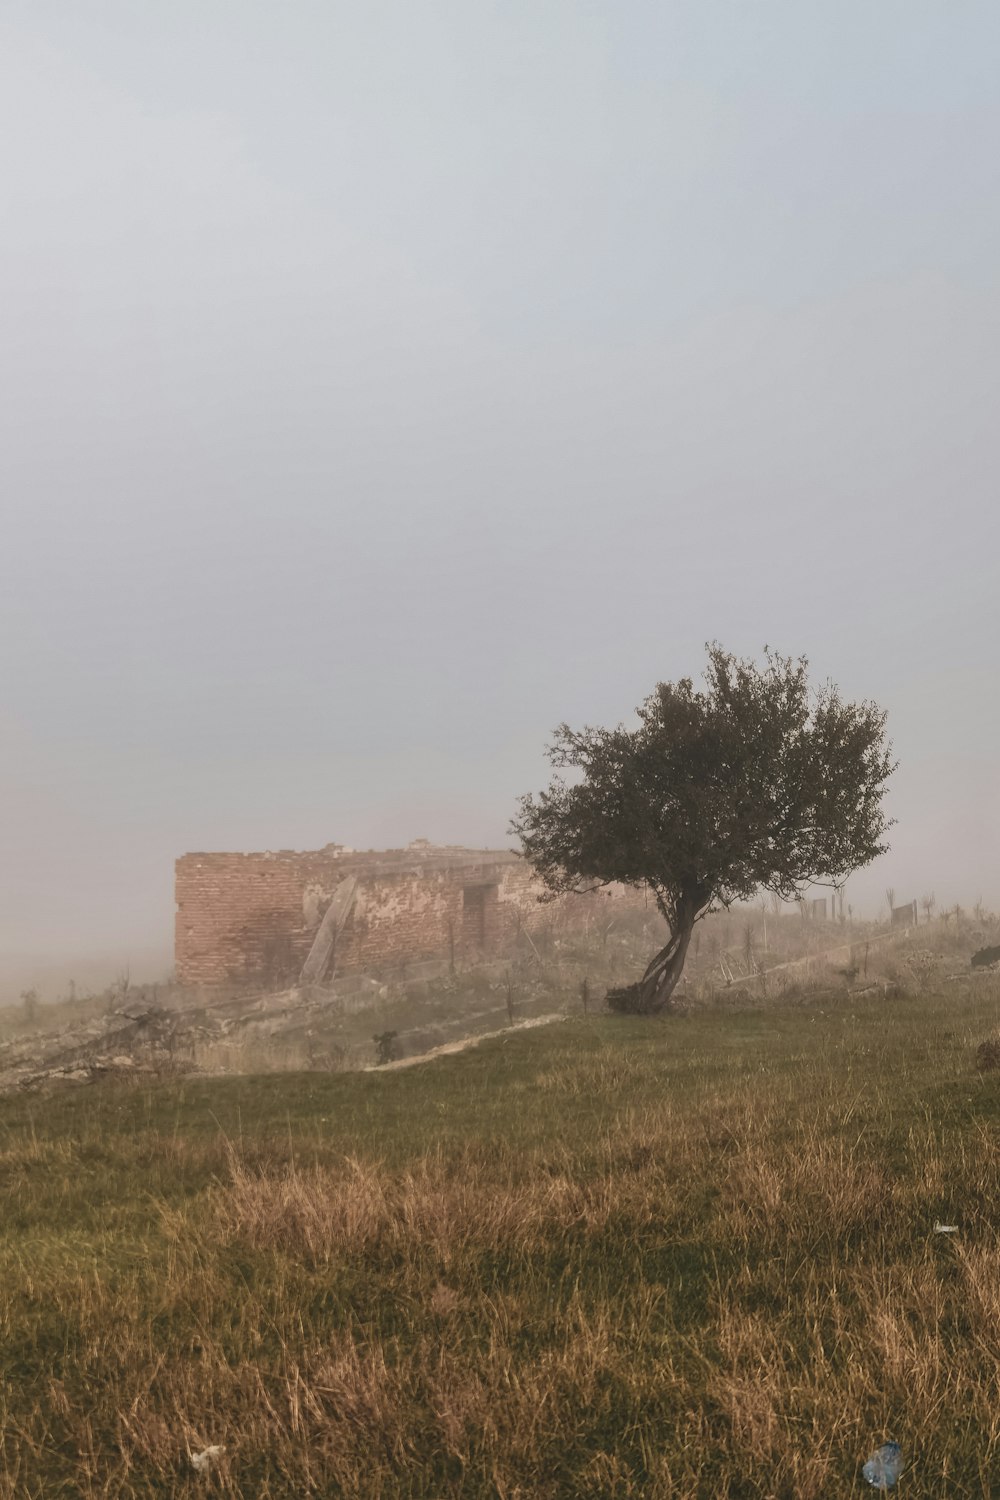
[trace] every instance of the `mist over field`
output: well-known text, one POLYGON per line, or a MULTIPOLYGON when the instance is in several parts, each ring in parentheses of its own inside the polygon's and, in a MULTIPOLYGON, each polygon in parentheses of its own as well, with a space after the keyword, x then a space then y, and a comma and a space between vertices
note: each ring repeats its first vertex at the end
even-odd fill
POLYGON ((517 796, 548 782, 544 748, 555 726, 625 722, 657 682, 701 673, 706 640, 751 657, 768 644, 885 709, 899 767, 890 786, 891 852, 847 884, 856 913, 874 918, 890 885, 899 899, 999 906, 997 391, 1000 386, 1000 10, 988 3, 708 5, 300 3, 294 6, 32 2, 7 5, 0 20, 0 276, 0 506, 0 998, 165 974, 172 963, 173 861, 186 851, 398 847, 416 839, 504 849, 517 796))

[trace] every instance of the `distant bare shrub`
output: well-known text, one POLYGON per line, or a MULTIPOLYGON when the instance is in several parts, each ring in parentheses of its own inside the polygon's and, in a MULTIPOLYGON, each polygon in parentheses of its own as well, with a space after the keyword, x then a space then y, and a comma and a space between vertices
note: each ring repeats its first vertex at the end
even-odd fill
POLYGON ((622 1014, 634 1014, 641 1013, 642 993, 641 986, 638 982, 628 986, 608 988, 606 1002, 608 1009, 615 1013, 622 1014))
POLYGON ((398 1034, 394 1029, 373 1035, 376 1053, 376 1063, 379 1067, 398 1059, 399 1054, 397 1042, 398 1034))

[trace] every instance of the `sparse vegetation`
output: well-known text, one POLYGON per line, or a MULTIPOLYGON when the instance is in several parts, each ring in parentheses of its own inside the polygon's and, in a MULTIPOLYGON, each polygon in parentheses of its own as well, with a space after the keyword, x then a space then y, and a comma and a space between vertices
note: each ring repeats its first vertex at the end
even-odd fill
POLYGON ((994 1224, 1000 1169, 993 1138, 1000 1116, 996 1074, 979 1072, 976 1048, 998 1032, 1000 978, 981 972, 943 992, 932 976, 916 998, 886 1001, 881 991, 828 1003, 816 987, 736 1010, 724 1029, 709 1009, 655 1021, 592 1016, 491 1041, 476 1051, 403 1072, 191 1080, 154 1087, 105 1085, 72 1095, 0 1100, 0 1162, 5 1208, 0 1234, 0 1498, 173 1495, 422 1497, 746 1497, 806 1500, 861 1493, 860 1464, 885 1437, 904 1444, 906 1496, 989 1495, 1000 1458, 1000 1260, 994 1224), (226 1445, 210 1476, 194 1473, 187 1454, 226 1445), (937 1221, 960 1226, 956 1236, 934 1236, 937 1221))

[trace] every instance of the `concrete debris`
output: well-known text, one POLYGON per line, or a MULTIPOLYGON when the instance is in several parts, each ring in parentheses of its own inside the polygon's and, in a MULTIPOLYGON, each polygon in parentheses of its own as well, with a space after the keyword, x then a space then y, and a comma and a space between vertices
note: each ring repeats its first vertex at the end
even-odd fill
POLYGON ((343 930, 354 903, 358 882, 355 877, 350 876, 338 884, 302 969, 300 979, 302 984, 321 982, 329 971, 338 940, 343 930))
POLYGON ((54 1033, 15 1038, 0 1046, 0 1094, 21 1090, 33 1090, 48 1084, 78 1084, 92 1081, 95 1077, 117 1072, 133 1074, 141 1069, 155 1070, 170 1062, 178 1016, 157 1007, 132 1005, 54 1033))
MULTIPOLYGON (((176 1009, 134 1003, 49 1034, 34 1033, 0 1042, 0 1095, 78 1086, 103 1079, 137 1079, 143 1075, 210 1074, 266 1071, 274 1066, 319 1071, 337 1071, 361 1063, 361 1054, 344 1032, 344 1018, 383 1001, 388 994, 385 984, 357 975, 346 988, 311 985, 263 995, 258 993, 176 1009)), ((467 1013, 449 1022, 404 1033, 406 1054, 431 1052, 478 1018, 467 1013)), ((371 1049, 364 1047, 365 1062, 371 1049)))

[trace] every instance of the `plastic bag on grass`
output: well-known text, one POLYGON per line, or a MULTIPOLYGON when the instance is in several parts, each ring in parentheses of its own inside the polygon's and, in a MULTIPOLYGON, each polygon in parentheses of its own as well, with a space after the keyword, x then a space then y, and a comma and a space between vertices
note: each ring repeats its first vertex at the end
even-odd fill
POLYGON ((867 1482, 875 1488, 886 1489, 893 1487, 898 1479, 902 1468, 902 1450, 897 1442, 889 1442, 880 1447, 863 1466, 862 1473, 867 1482))
POLYGON ((226 1452, 225 1445, 211 1445, 200 1452, 190 1454, 190 1462, 195 1471, 201 1473, 207 1473, 211 1467, 226 1452))

